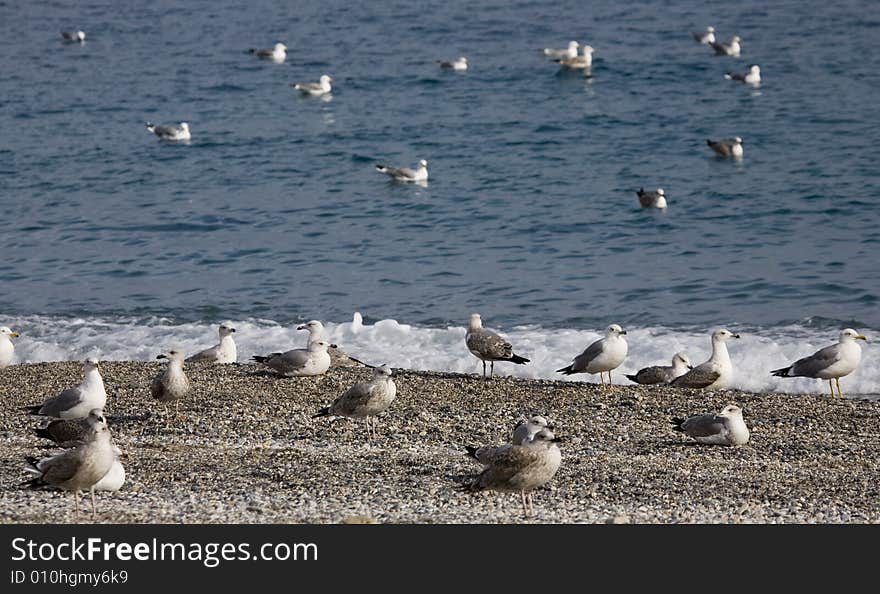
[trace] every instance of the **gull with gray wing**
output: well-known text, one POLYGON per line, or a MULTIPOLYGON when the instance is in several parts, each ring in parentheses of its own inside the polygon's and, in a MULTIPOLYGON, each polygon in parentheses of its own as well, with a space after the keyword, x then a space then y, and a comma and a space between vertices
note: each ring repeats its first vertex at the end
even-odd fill
POLYGON ((688 372, 688 370, 693 369, 689 359, 685 353, 679 352, 672 357, 672 366, 653 366, 642 368, 635 374, 627 374, 625 377, 639 384, 646 385, 667 384, 688 372))
POLYGON ((838 336, 838 343, 824 348, 811 355, 798 360, 787 367, 770 371, 772 375, 778 377, 808 377, 823 380, 828 380, 832 398, 836 397, 832 380, 837 383, 838 397, 843 398, 839 378, 851 374, 857 367, 862 356, 861 348, 856 341, 860 340, 867 341, 866 337, 850 327, 841 331, 838 336))
POLYGON ((600 374, 600 382, 605 385, 603 373, 608 372, 608 385, 611 385, 611 371, 622 364, 627 354, 628 348, 627 341, 622 337, 628 333, 617 324, 612 324, 606 328, 604 337, 590 344, 581 354, 574 358, 572 364, 555 371, 567 375, 581 373, 600 374))
POLYGON ((237 359, 237 348, 232 335, 237 331, 230 324, 226 323, 219 326, 219 343, 214 346, 196 353, 190 357, 186 358, 185 362, 221 364, 235 363, 237 359))
POLYGON ((331 344, 323 340, 310 341, 307 349, 294 349, 284 352, 273 353, 266 356, 252 356, 253 360, 263 364, 284 376, 311 376, 322 375, 330 368, 331 359, 327 348, 336 348, 336 344, 331 344))
POLYGON ((506 361, 518 364, 527 364, 530 360, 514 353, 512 345, 496 333, 490 330, 483 328, 480 314, 474 312, 470 317, 468 329, 465 336, 465 342, 468 349, 472 354, 483 362, 483 377, 486 378, 486 362, 490 363, 489 378, 494 373, 494 361, 506 361))
MULTIPOLYGON (((396 396, 397 389, 392 377, 392 370, 386 365, 382 365, 373 368, 374 378, 368 382, 357 382, 348 389, 329 406, 321 409, 312 417, 339 416, 356 419, 365 419, 367 429, 368 439, 370 438, 371 418, 380 414, 389 408, 396 396)), ((378 420, 374 418, 372 430, 373 436, 377 435, 376 424, 378 420)))
POLYGON ((740 335, 725 329, 719 329, 712 333, 712 354, 708 360, 673 380, 670 385, 683 388, 706 389, 721 389, 727 387, 733 375, 733 368, 726 345, 727 340, 734 338, 740 339, 740 335))
POLYGON ((8 366, 14 361, 14 345, 11 339, 19 337, 19 333, 13 331, 8 327, 4 326, 0 326, 0 369, 8 366))
POLYGON ((102 378, 98 368, 98 359, 90 358, 84 362, 84 379, 78 385, 64 390, 56 396, 46 399, 42 405, 25 408, 33 414, 42 415, 63 419, 74 419, 88 417, 91 411, 95 409, 103 409, 106 403, 107 396, 102 378))
POLYGON ((747 443, 750 436, 749 430, 743 419, 741 408, 735 405, 728 405, 718 414, 707 414, 695 415, 685 419, 676 417, 672 419, 674 430, 683 432, 701 444, 737 446, 747 443))

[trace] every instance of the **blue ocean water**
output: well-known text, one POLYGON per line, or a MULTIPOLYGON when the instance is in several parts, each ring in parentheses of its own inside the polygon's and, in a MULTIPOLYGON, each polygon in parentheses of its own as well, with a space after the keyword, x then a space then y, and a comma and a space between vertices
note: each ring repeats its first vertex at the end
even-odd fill
MULTIPOLYGON (((880 137, 880 66, 876 46, 880 17, 873 2, 648 2, 420 1, 371 3, 216 1, 144 4, 93 2, 0 3, 0 185, 2 317, 40 335, 63 322, 208 328, 219 320, 249 320, 263 329, 313 317, 342 324, 359 310, 369 322, 392 319, 426 331, 463 325, 474 310, 493 328, 594 332, 613 322, 665 336, 684 331, 698 337, 721 325, 769 338, 800 356, 796 337, 810 336, 818 346, 833 341, 839 328, 880 329, 880 238, 876 150, 880 137), (565 46, 571 38, 596 48, 591 76, 562 71, 537 50, 565 46), (373 168, 376 162, 412 166, 422 157, 430 162, 427 187, 391 183, 373 168), (690 34, 712 24, 724 40, 737 33, 744 39, 742 58, 717 57, 690 34), (161 143, 143 127, 146 120, 166 124, 191 123, 191 144, 161 143), (315 80, 325 72, 336 79, 331 99, 301 98, 288 83, 315 80), (742 136, 746 155, 741 163, 714 157, 705 139, 742 136), (666 189, 670 208, 664 213, 640 210, 634 191, 641 187, 666 189), (258 61, 245 50, 280 41, 290 48, 284 64, 258 61), (745 71, 752 62, 761 65, 763 84, 757 89, 724 80, 726 70, 745 71), (468 72, 442 72, 435 60, 468 56, 468 72), (58 31, 81 28, 88 34, 85 44, 64 43, 58 31)), ((861 390, 880 389, 880 372, 865 350, 872 378, 861 390)))

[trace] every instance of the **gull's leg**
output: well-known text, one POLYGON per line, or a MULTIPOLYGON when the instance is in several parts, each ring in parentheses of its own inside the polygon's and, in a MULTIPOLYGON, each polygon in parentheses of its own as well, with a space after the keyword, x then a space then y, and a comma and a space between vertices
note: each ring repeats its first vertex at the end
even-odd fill
POLYGON ((73 494, 75 505, 75 517, 78 521, 79 517, 78 495, 78 491, 74 489, 73 494))
POLYGON ((486 361, 484 360, 482 361, 483 369, 483 376, 485 379, 486 375, 486 361))
POLYGON ((608 383, 610 387, 612 384, 612 373, 610 369, 608 372, 608 383))
POLYGON ((94 486, 90 489, 91 498, 92 512, 92 522, 96 521, 96 506, 94 486))
POLYGON ((835 381, 837 388, 838 394, 841 399, 844 397, 840 386, 839 379, 840 378, 836 378, 835 381))
POLYGON ((833 384, 831 379, 828 380, 830 390, 831 392, 831 397, 833 398, 835 397, 833 384))
POLYGON ((493 376, 494 370, 494 361, 490 361, 490 373, 489 377, 491 378, 493 376))
POLYGON ((525 516, 528 517, 529 513, 528 510, 526 496, 525 491, 521 491, 521 498, 523 507, 523 511, 525 516))
POLYGON ((529 492, 527 495, 527 499, 529 504, 530 515, 534 515, 533 502, 533 492, 529 492))

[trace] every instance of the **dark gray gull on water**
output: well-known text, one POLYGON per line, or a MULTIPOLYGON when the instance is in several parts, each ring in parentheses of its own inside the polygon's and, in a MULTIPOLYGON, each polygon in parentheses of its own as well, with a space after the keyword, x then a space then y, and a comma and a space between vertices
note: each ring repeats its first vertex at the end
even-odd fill
POLYGON ((646 208, 652 208, 663 209, 667 208, 667 205, 664 188, 659 188, 655 191, 647 191, 642 188, 640 188, 637 193, 641 207, 646 208))
POLYGON ((726 345, 727 340, 731 338, 740 338, 740 335, 725 329, 719 329, 712 333, 712 354, 708 360, 671 381, 672 386, 684 388, 705 389, 719 389, 727 387, 733 375, 733 368, 726 345))
POLYGON ((486 362, 490 363, 489 378, 494 373, 494 361, 506 361, 518 364, 525 364, 531 361, 514 353, 512 345, 496 333, 490 330, 483 328, 480 314, 474 312, 470 317, 468 329, 465 336, 465 342, 468 349, 472 354, 483 362, 483 377, 486 377, 486 362))
POLYGON ((68 41, 72 41, 82 43, 85 41, 86 35, 82 30, 75 31, 61 31, 62 38, 68 41))
POLYGON ((322 340, 310 341, 307 349, 294 349, 284 352, 273 353, 266 356, 252 356, 253 360, 263 364, 284 376, 311 376, 322 375, 330 368, 331 358, 328 352, 328 348, 336 348, 336 345, 322 340))
POLYGON ((474 491, 493 490, 503 492, 520 492, 525 516, 529 514, 532 508, 532 491, 542 486, 551 480, 561 466, 561 453, 556 443, 560 441, 551 430, 545 428, 537 432, 532 439, 520 445, 509 444, 495 447, 489 446, 479 448, 468 446, 467 453, 486 466, 484 470, 460 489, 474 491))
POLYGON ((33 414, 43 415, 63 419, 87 418, 93 409, 103 409, 106 403, 107 396, 102 378, 98 368, 98 360, 93 357, 84 361, 84 380, 77 385, 66 389, 56 396, 50 397, 40 406, 25 407, 33 414))
POLYGON ((54 456, 38 460, 32 457, 25 458, 28 464, 25 469, 36 477, 24 483, 31 488, 54 487, 70 491, 74 494, 76 516, 79 517, 79 493, 84 490, 89 490, 91 494, 92 510, 92 518, 95 519, 96 513, 95 497, 94 493, 96 485, 110 472, 116 457, 118 449, 113 445, 110 433, 103 415, 90 415, 91 430, 84 443, 54 456))
POLYGON ((750 432, 743 419, 741 408, 735 405, 728 405, 718 414, 707 414, 695 415, 685 419, 676 417, 672 419, 673 429, 684 433, 701 444, 734 446, 743 445, 749 441, 750 432))
POLYGON ((453 61, 438 61, 441 68, 455 70, 459 71, 463 71, 468 69, 468 63, 466 57, 463 56, 453 61))
POLYGON ((726 43, 720 42, 712 42, 709 44, 714 50, 717 55, 724 55, 736 57, 741 56, 741 45, 742 39, 738 36, 733 36, 730 41, 726 43))
POLYGON ((187 141, 191 139, 191 134, 188 122, 181 122, 178 127, 158 125, 146 121, 146 127, 149 132, 153 133, 162 140, 168 140, 187 141))
POLYGON ((843 398, 839 378, 847 375, 853 372, 859 364, 861 357, 861 348, 856 341, 860 340, 867 341, 867 337, 848 327, 840 332, 838 338, 838 343, 824 348, 809 356, 798 360, 787 367, 774 370, 770 373, 777 377, 808 377, 823 380, 828 380, 832 398, 836 397, 832 380, 836 381, 839 398, 843 398))
POLYGON ((716 42, 715 34, 715 30, 713 26, 708 26, 704 32, 693 32, 692 34, 696 41, 702 44, 710 44, 716 42))
POLYGON ((376 170, 380 172, 388 175, 397 181, 427 181, 428 178, 427 161, 423 159, 418 162, 418 168, 415 170, 408 168, 397 168, 379 164, 375 165, 376 170))
POLYGON ((330 83, 333 82, 333 78, 326 74, 320 76, 319 83, 291 83, 290 86, 306 95, 315 96, 319 96, 331 93, 332 88, 330 83))
POLYGON ((628 348, 627 341, 622 337, 628 333, 617 324, 612 324, 606 328, 604 337, 592 343, 566 367, 556 370, 556 371, 565 375, 580 373, 600 374, 600 383, 605 384, 603 373, 608 372, 608 384, 611 385, 611 371, 619 366, 624 360, 627 354, 628 348))
POLYGON ((757 65, 751 65, 749 71, 745 73, 737 73, 729 72, 724 74, 724 79, 733 80, 742 83, 756 85, 761 82, 761 78, 760 67, 757 65))
POLYGON ((561 49, 545 48, 542 50, 544 55, 548 56, 555 59, 569 58, 573 58, 577 56, 577 51, 580 45, 577 41, 570 41, 567 48, 561 49))
MULTIPOLYGON (((356 419, 364 419, 366 423, 368 439, 371 435, 371 417, 375 417, 389 408, 396 396, 396 386, 392 378, 392 370, 386 365, 381 365, 373 368, 374 377, 371 381, 355 383, 349 388, 330 405, 319 410, 312 418, 328 416, 340 416, 356 419)), ((376 420, 373 418, 372 431, 373 436, 377 435, 376 420)))
POLYGON ((707 144, 716 154, 726 157, 732 157, 738 159, 743 156, 743 140, 739 136, 731 139, 715 140, 707 139, 707 144))
POLYGON ((693 368, 687 355, 682 352, 678 352, 672 358, 672 366, 651 366, 640 369, 636 374, 629 374, 625 375, 628 379, 639 384, 647 385, 666 384, 683 375, 689 370, 693 368))
POLYGON ((287 48, 284 44, 279 42, 275 44, 273 48, 269 49, 264 49, 250 48, 248 53, 251 53, 262 59, 270 60, 276 63, 281 63, 285 61, 287 48))

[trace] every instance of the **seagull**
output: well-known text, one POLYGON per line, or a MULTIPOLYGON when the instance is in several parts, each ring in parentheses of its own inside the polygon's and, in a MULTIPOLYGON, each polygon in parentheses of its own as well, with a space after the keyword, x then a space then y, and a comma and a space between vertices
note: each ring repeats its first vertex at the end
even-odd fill
MULTIPOLYGON (((350 367, 365 366, 372 367, 340 350, 336 346, 332 346, 328 349, 331 359, 331 367, 350 367)), ((306 347, 313 342, 323 340, 324 336, 324 326, 319 320, 312 320, 299 326, 298 325, 297 330, 308 330, 309 336, 306 347)))
POLYGON ((685 420, 677 417, 672 419, 674 430, 683 432, 690 437, 703 444, 736 446, 743 445, 749 441, 750 432, 743 419, 741 408, 735 405, 728 405, 718 415, 710 414, 694 415, 685 420))
POLYGON ((565 57, 554 60, 555 62, 559 63, 564 67, 575 69, 589 69, 592 64, 592 55, 595 50, 592 46, 587 45, 582 46, 583 55, 576 55, 572 57, 565 57))
POLYGON ((627 378, 636 383, 645 385, 666 384, 679 377, 685 374, 688 370, 693 369, 689 359, 685 353, 679 352, 672 357, 672 366, 652 366, 641 369, 634 375, 626 375, 627 378))
POLYGON ((724 78, 747 84, 756 85, 761 82, 760 66, 751 64, 750 69, 747 73, 733 73, 729 72, 724 74, 724 78))
POLYGON ((462 56, 457 59, 453 61, 438 61, 441 68, 446 69, 450 69, 458 71, 463 71, 468 69, 467 58, 462 56))
POLYGON ((577 51, 580 45, 577 41, 570 41, 568 47, 565 49, 560 49, 544 48, 543 51, 544 55, 554 58, 573 58, 577 56, 577 51))
POLYGON ((9 327, 3 326, 0 329, 0 369, 7 367, 12 363, 14 356, 14 345, 11 339, 19 337, 19 333, 12 331, 9 327))
POLYGON ((161 139, 164 140, 189 141, 191 139, 191 135, 189 125, 187 122, 181 122, 178 127, 157 125, 150 122, 146 122, 146 128, 161 139))
POLYGON ((670 384, 675 387, 705 389, 721 389, 727 386, 733 374, 733 369, 726 346, 726 341, 733 337, 739 339, 740 335, 725 329, 719 329, 712 333, 712 355, 707 361, 695 367, 683 375, 674 379, 670 384))
POLYGON ((428 177, 427 165, 427 161, 423 159, 419 161, 418 170, 413 170, 409 168, 396 168, 387 166, 380 164, 375 165, 376 170, 388 175, 397 181, 427 181, 428 177))
POLYGON ((510 444, 498 447, 467 448, 468 454, 485 465, 485 469, 468 484, 461 489, 472 491, 492 490, 504 492, 520 492, 525 515, 529 515, 532 501, 531 491, 542 486, 554 477, 561 464, 561 452, 556 444, 559 440, 550 429, 542 429, 535 434, 532 440, 521 445, 510 444))
POLYGON ((717 154, 726 157, 732 157, 736 159, 742 158, 743 154, 742 139, 738 136, 732 139, 715 140, 707 139, 708 146, 717 154))
POLYGON ((79 492, 87 489, 91 492, 92 512, 92 519, 96 519, 95 486, 111 469, 116 458, 116 454, 105 418, 101 415, 96 416, 89 414, 91 429, 85 443, 48 458, 38 460, 32 457, 25 458, 29 465, 25 470, 37 476, 24 483, 33 489, 49 486, 71 491, 74 496, 76 518, 79 518, 79 492))
POLYGON ((603 372, 608 372, 608 384, 611 385, 611 371, 619 366, 624 360, 627 354, 628 346, 626 341, 622 336, 628 333, 617 324, 612 324, 606 328, 604 337, 592 343, 579 355, 573 359, 573 364, 555 371, 568 375, 585 372, 592 374, 599 373, 601 383, 605 386, 603 372))
POLYGON ((832 380, 836 381, 839 398, 843 397, 838 379, 853 372, 859 364, 861 357, 861 348, 856 341, 860 340, 867 341, 867 337, 848 327, 839 333, 838 343, 824 348, 809 356, 798 360, 788 367, 772 370, 771 375, 779 377, 809 377, 828 381, 832 399, 835 395, 832 380))
MULTIPOLYGON (((355 383, 330 405, 319 410, 312 418, 328 416, 341 416, 358 419, 365 419, 367 428, 368 440, 370 436, 370 417, 378 415, 388 409, 396 397, 396 386, 391 377, 393 372, 386 364, 373 368, 374 376, 371 381, 355 383)), ((375 425, 378 421, 374 419, 373 424, 373 436, 377 435, 377 430, 375 425)))
POLYGON ((522 445, 532 441, 538 432, 545 429, 553 430, 546 418, 537 414, 527 419, 520 420, 514 427, 512 445, 522 445))
POLYGON ((103 409, 97 408, 90 411, 87 417, 72 419, 56 419, 52 420, 43 426, 34 429, 34 434, 38 437, 49 440, 64 447, 68 447, 72 445, 81 445, 87 438, 92 428, 94 422, 93 419, 97 417, 103 416, 103 409))
POLYGON ((307 349, 294 349, 281 353, 273 353, 266 356, 252 356, 253 360, 262 363, 284 376, 310 376, 323 375, 330 367, 332 361, 328 352, 328 348, 336 348, 336 345, 322 340, 310 342, 307 349))
POLYGON ((68 41, 73 41, 81 43, 85 41, 86 34, 81 29, 76 31, 62 31, 61 34, 64 39, 68 41))
POLYGON ((655 191, 646 191, 641 187, 637 193, 640 203, 643 208, 649 208, 666 209, 667 205, 664 188, 659 188, 655 191))
POLYGON ((183 351, 172 350, 155 357, 159 359, 167 359, 168 363, 164 371, 154 378, 150 387, 151 393, 153 398, 165 404, 167 415, 167 403, 175 401, 175 414, 178 414, 179 401, 190 392, 190 383, 183 370, 184 356, 183 351))
POLYGON ((716 54, 738 57, 741 53, 741 43, 742 39, 738 36, 733 36, 728 43, 710 42, 709 45, 714 49, 716 54))
POLYGON ((330 83, 333 82, 333 78, 326 74, 325 74, 320 77, 320 83, 292 83, 289 85, 305 95, 315 96, 319 96, 327 94, 331 92, 331 87, 330 83))
POLYGON ((98 368, 98 359, 90 358, 84 362, 84 380, 76 386, 64 390, 56 396, 47 398, 41 406, 26 407, 32 414, 43 415, 63 419, 74 419, 87 417, 93 409, 103 409, 106 403, 107 396, 102 378, 98 368))
POLYGON ((486 362, 490 362, 490 369, 489 378, 494 373, 494 361, 507 361, 517 364, 525 364, 531 361, 514 353, 512 345, 496 333, 490 330, 483 328, 480 314, 474 313, 470 316, 469 326, 465 336, 465 342, 468 349, 472 354, 483 362, 483 377, 486 378, 486 362))
POLYGON ((262 49, 250 48, 248 52, 257 56, 258 58, 270 60, 276 63, 281 63, 285 61, 287 48, 283 43, 276 43, 272 49, 262 49))
POLYGON ((228 324, 221 324, 219 327, 219 344, 199 352, 187 358, 186 362, 224 364, 231 363, 237 362, 237 349, 232 335, 236 332, 235 328, 228 324))
POLYGON ((708 26, 705 32, 696 32, 692 33, 692 34, 696 41, 702 44, 711 44, 715 42, 715 30, 713 26, 708 26))

